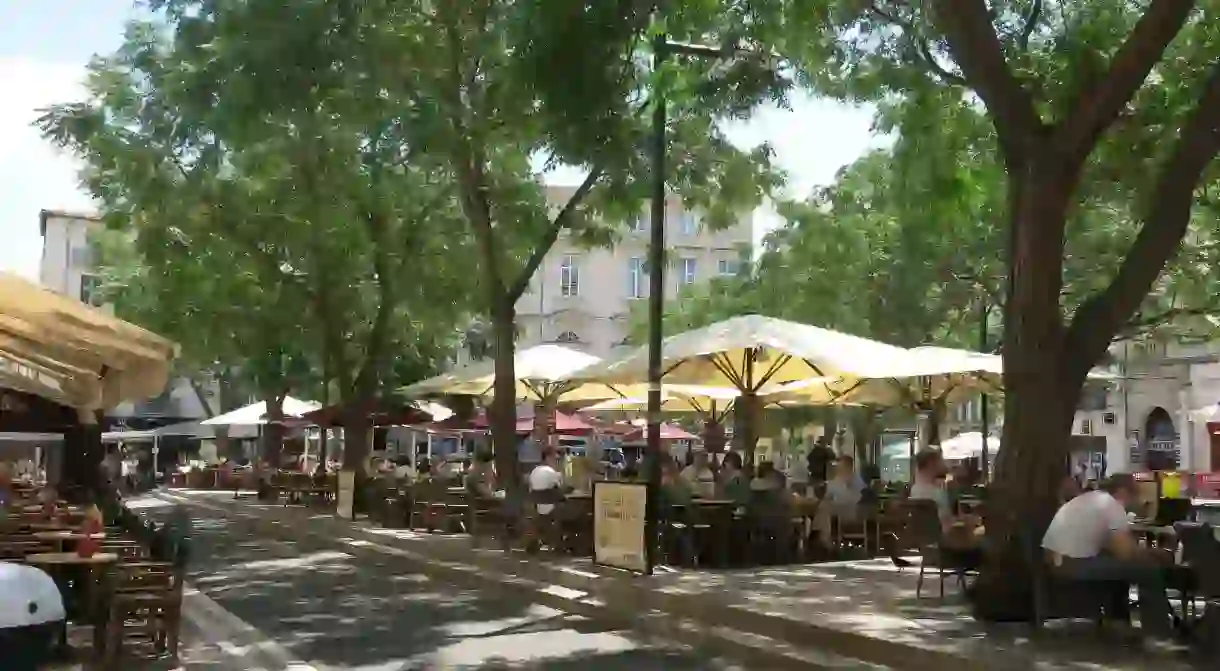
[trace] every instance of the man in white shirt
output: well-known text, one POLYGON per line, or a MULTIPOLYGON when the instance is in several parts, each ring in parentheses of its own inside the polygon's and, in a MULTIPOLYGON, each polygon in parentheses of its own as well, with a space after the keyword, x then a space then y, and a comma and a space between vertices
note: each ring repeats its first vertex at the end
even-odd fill
MULTIPOLYGON (((559 458, 556 450, 549 449, 544 451, 542 461, 530 473, 528 480, 530 492, 542 492, 554 489, 561 489, 563 485, 563 477, 559 467, 559 458)), ((556 506, 551 503, 538 503, 537 512, 541 515, 550 515, 556 506)))
MULTIPOLYGON (((1163 572, 1167 557, 1162 558, 1139 547, 1131 531, 1126 508, 1139 499, 1135 479, 1129 474, 1115 474, 1106 480, 1101 489, 1077 496, 1060 507, 1044 536, 1042 545, 1054 572, 1068 579, 1087 582, 1134 583, 1138 588, 1142 627, 1150 633, 1162 636, 1171 632, 1171 617, 1163 572)), ((1126 605, 1125 594, 1117 606, 1126 605)))
POLYGON ((692 455, 692 463, 683 469, 680 475, 698 496, 708 498, 714 496, 715 484, 715 476, 709 465, 707 452, 701 450, 695 450, 692 455))

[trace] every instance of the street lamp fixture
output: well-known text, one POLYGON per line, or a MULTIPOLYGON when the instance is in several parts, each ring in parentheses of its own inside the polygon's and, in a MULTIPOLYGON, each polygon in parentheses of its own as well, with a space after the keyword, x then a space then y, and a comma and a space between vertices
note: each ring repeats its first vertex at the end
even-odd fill
MULTIPOLYGON (((662 453, 661 445, 662 367, 665 259, 666 163, 667 139, 666 135, 667 105, 664 91, 658 87, 651 102, 653 107, 651 161, 652 166, 651 223, 649 251, 648 357, 648 382, 646 447, 648 457, 646 522, 645 527, 646 570, 650 574, 657 563, 658 528, 664 512, 660 498, 662 453)), ((683 55, 704 58, 720 58, 731 56, 736 50, 670 41, 663 32, 652 40, 654 72, 658 72, 670 55, 683 55)))

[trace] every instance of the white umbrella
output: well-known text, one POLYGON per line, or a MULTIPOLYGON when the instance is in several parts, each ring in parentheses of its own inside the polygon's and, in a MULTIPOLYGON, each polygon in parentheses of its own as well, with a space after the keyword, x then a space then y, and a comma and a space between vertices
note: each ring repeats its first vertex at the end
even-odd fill
MULTIPOLYGON (((268 420, 264 417, 267 413, 267 403, 261 401, 206 420, 200 423, 206 426, 238 425, 243 426, 253 426, 266 424, 268 420)), ((320 404, 310 401, 304 401, 289 396, 284 399, 282 404, 283 416, 288 417, 297 417, 321 408, 320 404)))
MULTIPOLYGON (((594 400, 621 397, 620 393, 609 385, 572 382, 571 378, 580 371, 602 361, 597 357, 561 345, 545 344, 516 351, 514 365, 516 379, 516 399, 551 402, 561 399, 567 401, 594 400)), ((408 398, 432 395, 460 395, 493 396, 495 378, 494 361, 486 360, 401 388, 400 393, 408 398)))
MULTIPOLYGON (((965 432, 954 437, 943 441, 940 446, 940 450, 946 461, 958 461, 969 458, 981 456, 982 448, 982 435, 978 432, 965 432)), ((987 442, 987 450, 989 455, 994 455, 999 452, 1001 441, 999 437, 989 436, 987 442)))

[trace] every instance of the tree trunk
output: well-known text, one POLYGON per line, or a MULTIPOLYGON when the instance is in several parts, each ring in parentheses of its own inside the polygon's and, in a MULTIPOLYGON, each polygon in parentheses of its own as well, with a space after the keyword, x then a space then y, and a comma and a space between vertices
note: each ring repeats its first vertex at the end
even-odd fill
POLYGON ((260 466, 265 465, 273 471, 278 469, 280 465, 284 433, 283 394, 274 394, 265 398, 266 408, 266 421, 263 428, 260 444, 259 457, 260 466))
POLYGON ((372 425, 364 409, 369 405, 365 402, 357 400, 345 404, 343 415, 343 459, 336 492, 337 513, 340 517, 351 518, 357 513, 364 512, 364 498, 360 494, 369 478, 367 464, 372 436, 372 425))
POLYGON ((1032 548, 1039 548, 1042 534, 1057 506, 1056 492, 1064 473, 1072 419, 1090 362, 1083 362, 1067 347, 1059 298, 1062 285, 1063 237, 1071 189, 1050 170, 1030 171, 1034 176, 1010 175, 1010 205, 1012 234, 1004 338, 1005 420, 995 479, 989 488, 987 508, 987 561, 976 588, 975 610, 981 619, 1027 619, 1032 610, 1029 573, 1032 548))
POLYGON ((752 467, 755 461, 755 453, 759 432, 759 422, 761 418, 761 401, 757 395, 750 393, 740 395, 735 402, 733 413, 734 427, 734 442, 741 453, 746 467, 752 467))
POLYGON ((361 474, 366 474, 366 466, 370 451, 371 436, 372 426, 368 418, 363 412, 351 411, 345 411, 343 415, 343 443, 344 447, 342 465, 343 470, 351 470, 361 474))
POLYGON ((508 304, 501 295, 493 307, 494 369, 495 373, 494 394, 489 416, 498 481, 504 484, 508 493, 513 496, 519 493, 521 482, 518 466, 518 452, 516 432, 515 333, 515 306, 508 304))

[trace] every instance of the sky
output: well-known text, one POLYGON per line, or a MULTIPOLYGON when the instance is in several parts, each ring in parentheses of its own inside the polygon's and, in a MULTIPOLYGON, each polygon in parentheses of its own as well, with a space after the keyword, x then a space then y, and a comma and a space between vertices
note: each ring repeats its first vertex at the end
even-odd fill
MULTIPOLYGON (((46 143, 31 125, 39 115, 38 110, 59 102, 80 99, 85 66, 94 54, 111 52, 120 45, 124 24, 136 11, 134 0, 0 0, 0 80, 6 93, 0 97, 0 268, 37 280, 41 246, 37 215, 41 209, 93 211, 90 197, 78 187, 78 162, 46 143)), ((815 185, 830 183, 836 171, 873 145, 870 110, 799 96, 788 111, 772 107, 760 109, 748 123, 733 123, 727 128, 736 143, 749 147, 768 140, 775 146, 779 164, 790 174, 789 195, 802 195, 815 185)), ((775 216, 761 211, 756 218, 756 237, 777 224, 775 216)))

